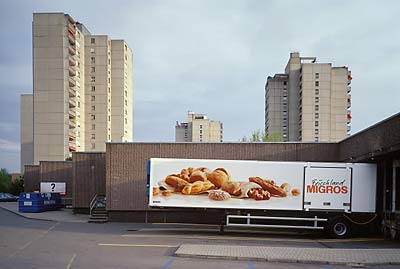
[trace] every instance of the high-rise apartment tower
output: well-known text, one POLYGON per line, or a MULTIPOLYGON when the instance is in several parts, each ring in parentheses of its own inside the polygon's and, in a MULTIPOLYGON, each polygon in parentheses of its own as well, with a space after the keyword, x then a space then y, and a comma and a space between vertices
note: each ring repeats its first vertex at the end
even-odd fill
POLYGON ((41 161, 52 160, 64 160, 71 157, 73 151, 105 151, 105 142, 113 141, 118 142, 132 141, 132 51, 124 40, 111 40, 105 35, 92 35, 84 25, 74 20, 70 15, 62 13, 34 13, 32 27, 33 49, 33 95, 21 95, 21 122, 21 165, 28 164, 37 164, 41 161))
POLYGON ((188 113, 188 123, 181 123, 177 122, 175 128, 176 133, 175 138, 175 142, 223 142, 223 124, 219 121, 213 121, 209 119, 207 115, 203 114, 196 114, 190 111, 188 113))
POLYGON ((351 115, 350 111, 351 101, 351 73, 347 67, 332 67, 332 63, 316 63, 316 57, 301 57, 298 52, 290 53, 290 58, 283 74, 275 74, 273 77, 269 76, 265 87, 265 131, 267 135, 277 137, 282 141, 325 142, 332 142, 341 140, 347 137, 350 131, 351 115))

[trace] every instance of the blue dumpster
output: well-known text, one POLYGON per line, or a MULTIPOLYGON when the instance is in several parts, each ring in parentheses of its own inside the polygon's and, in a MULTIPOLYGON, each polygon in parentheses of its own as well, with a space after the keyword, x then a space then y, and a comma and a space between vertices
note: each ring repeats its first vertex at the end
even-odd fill
POLYGON ((31 213, 40 212, 59 209, 61 206, 61 198, 59 193, 47 193, 32 192, 28 193, 21 193, 19 199, 19 212, 27 212, 31 213))

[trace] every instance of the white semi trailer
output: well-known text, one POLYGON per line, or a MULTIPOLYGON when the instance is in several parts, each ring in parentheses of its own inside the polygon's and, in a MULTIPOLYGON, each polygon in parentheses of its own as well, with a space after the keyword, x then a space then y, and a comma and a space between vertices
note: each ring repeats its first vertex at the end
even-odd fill
POLYGON ((150 162, 149 177, 150 184, 149 203, 150 207, 211 208, 222 209, 226 213, 224 225, 233 226, 313 229, 327 229, 332 236, 339 238, 348 236, 352 224, 361 218, 365 223, 376 217, 376 165, 360 163, 285 162, 223 160, 183 159, 152 158, 150 162), (237 214, 229 213, 233 211, 237 214))

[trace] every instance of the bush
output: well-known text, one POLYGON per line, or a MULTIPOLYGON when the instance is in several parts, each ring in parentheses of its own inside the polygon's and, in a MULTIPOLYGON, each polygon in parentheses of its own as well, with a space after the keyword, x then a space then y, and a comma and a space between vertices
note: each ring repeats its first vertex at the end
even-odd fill
POLYGON ((0 192, 9 192, 10 187, 11 183, 11 178, 9 174, 6 169, 2 168, 1 170, 0 168, 0 192))

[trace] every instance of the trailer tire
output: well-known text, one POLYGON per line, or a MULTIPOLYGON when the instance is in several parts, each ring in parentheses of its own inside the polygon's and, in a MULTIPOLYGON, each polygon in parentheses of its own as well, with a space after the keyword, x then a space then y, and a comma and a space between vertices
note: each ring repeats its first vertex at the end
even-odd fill
POLYGON ((344 218, 342 217, 338 217, 330 220, 328 224, 328 231, 330 236, 334 238, 340 239, 348 237, 350 234, 350 225, 348 221, 344 218))

